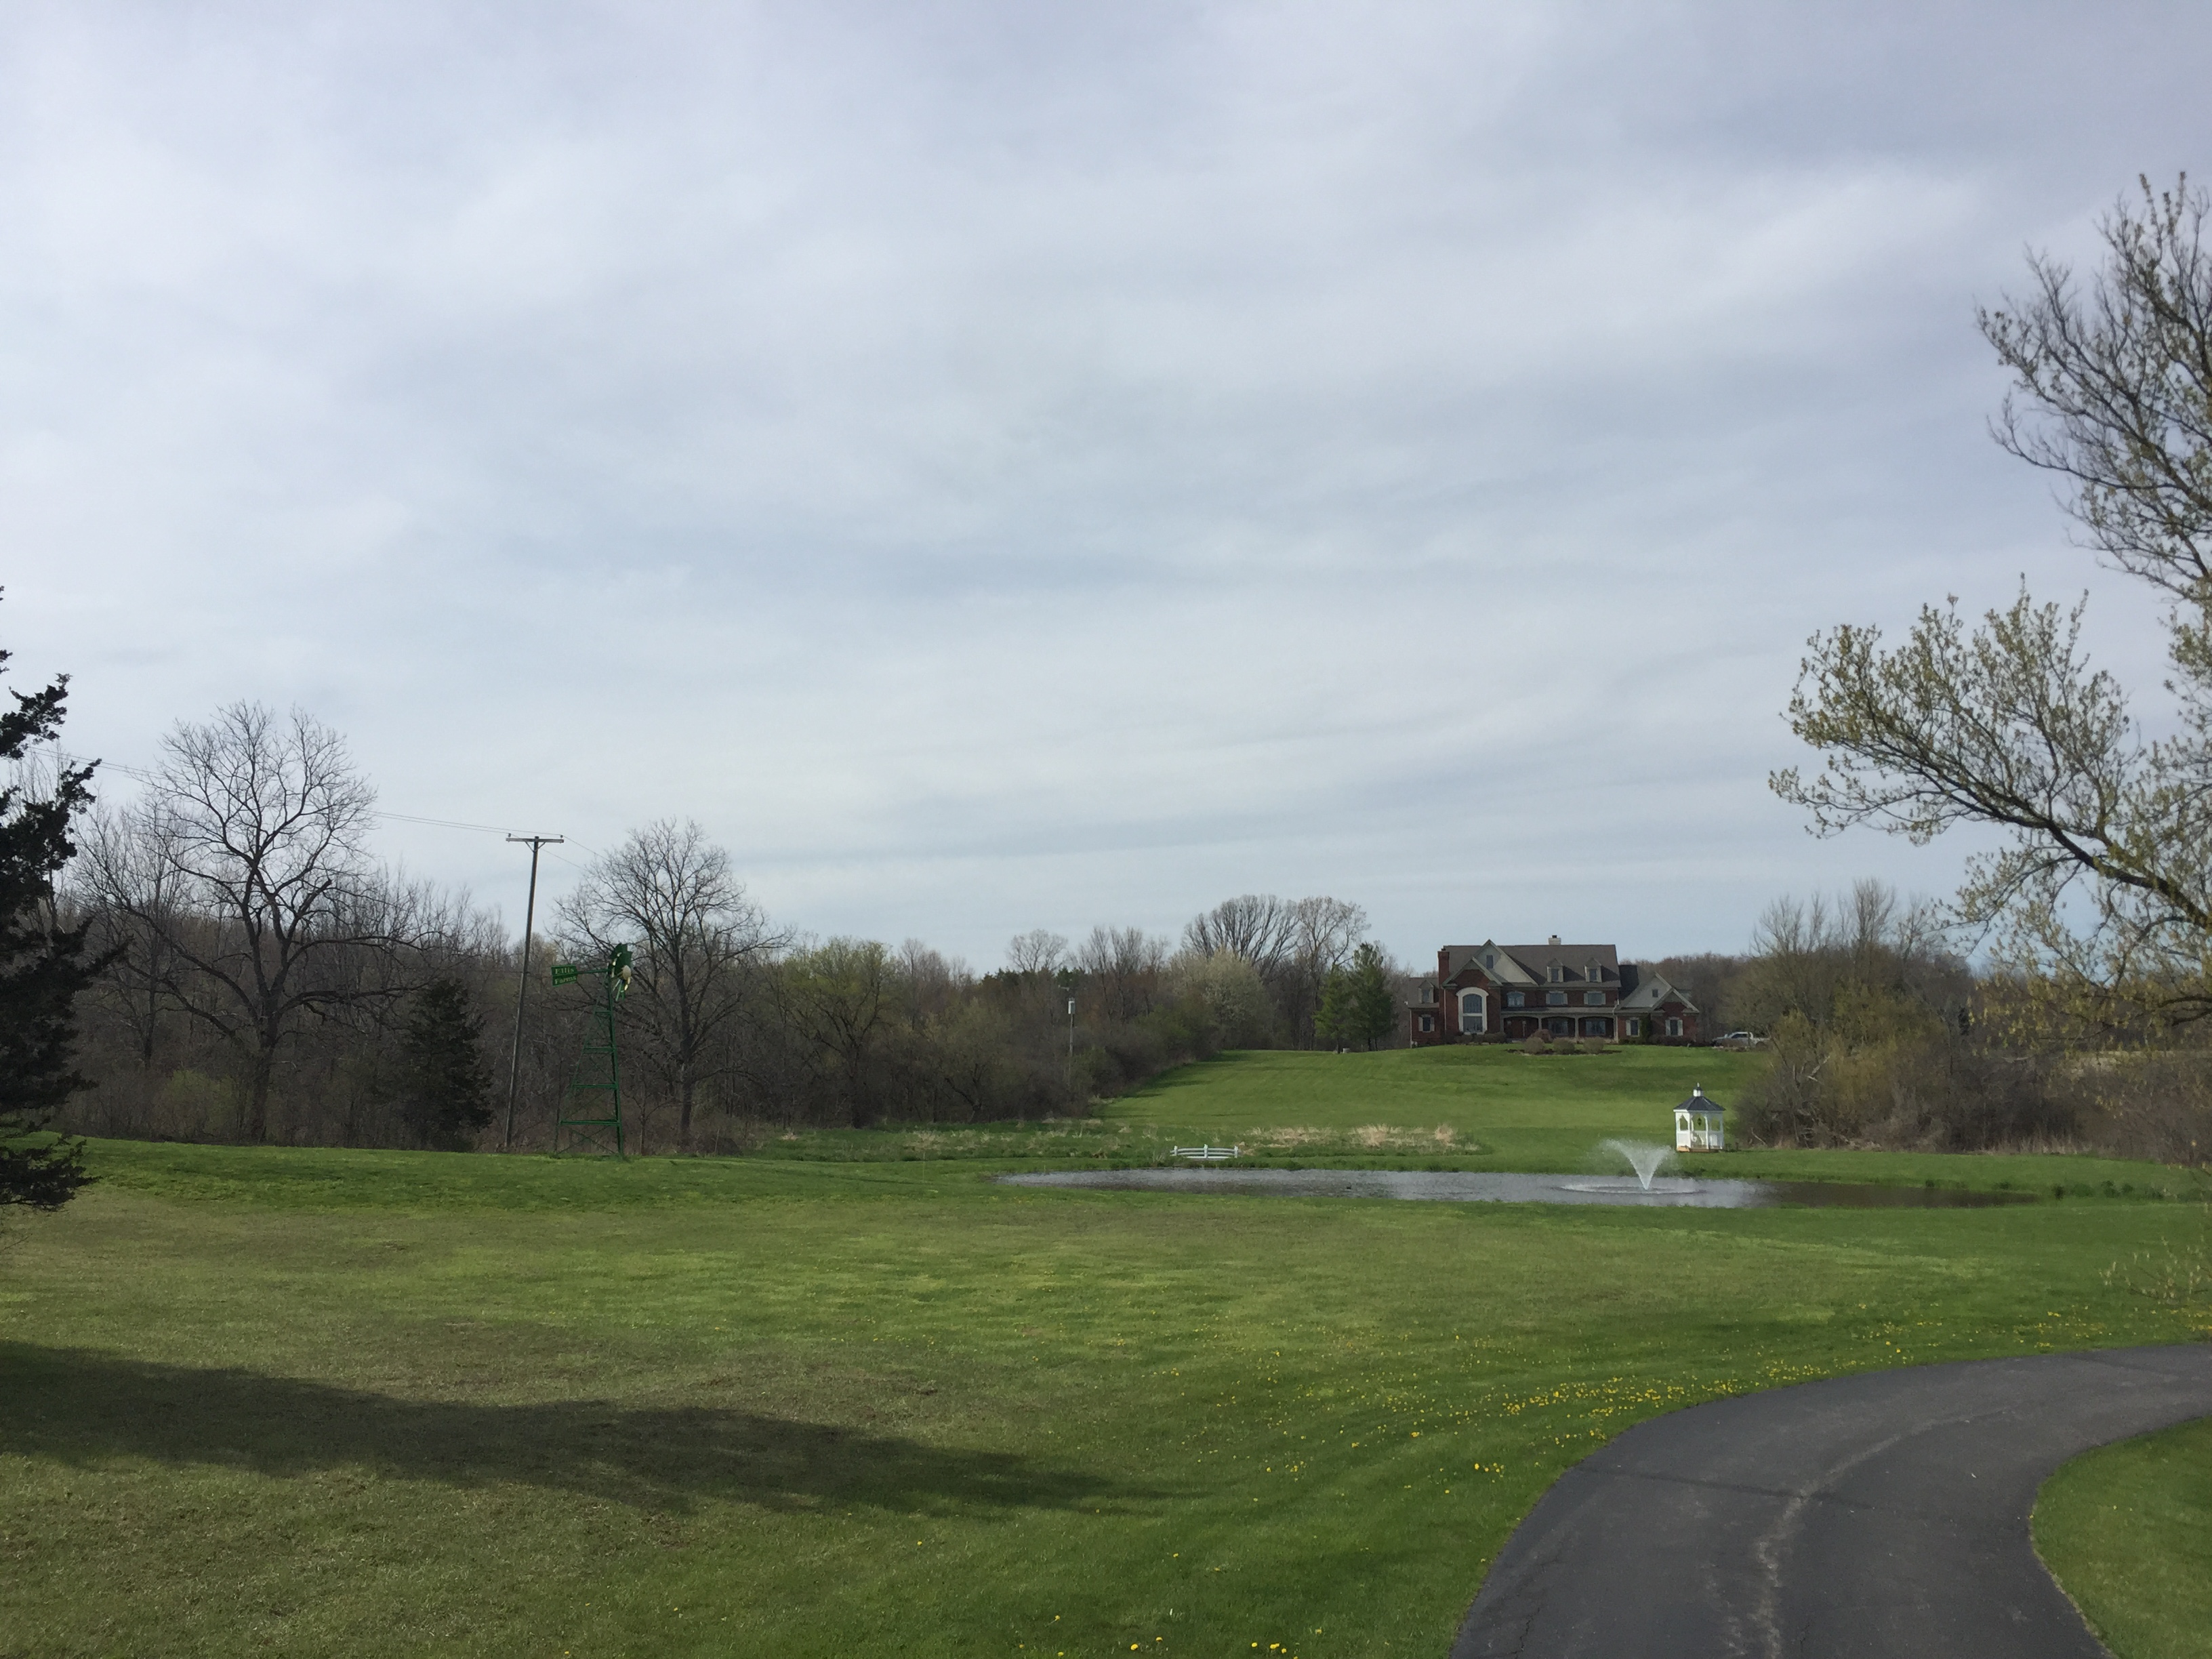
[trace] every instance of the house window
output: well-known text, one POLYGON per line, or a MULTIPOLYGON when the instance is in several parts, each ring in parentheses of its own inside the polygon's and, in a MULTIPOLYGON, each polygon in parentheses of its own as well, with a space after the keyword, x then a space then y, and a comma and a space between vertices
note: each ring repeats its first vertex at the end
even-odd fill
POLYGON ((1419 1029, 1424 1032, 1432 1032, 1435 1028, 1434 1015, 1424 1014, 1419 1016, 1419 1029))
POLYGON ((1600 982, 1601 971, 1595 963, 1586 964, 1585 975, 1586 981, 1594 984, 1600 982))
POLYGON ((1461 998, 1461 1030, 1463 1034, 1481 1034, 1486 1030, 1486 1000, 1482 993, 1463 993, 1461 998))
POLYGON ((1525 1006, 1525 994, 1520 991, 1510 991, 1505 994, 1505 1006, 1516 1009, 1525 1006))
POLYGON ((1565 1006, 1567 1001, 1566 992, 1555 990, 1546 993, 1546 1001, 1547 1006, 1565 1006))
POLYGON ((1681 1036, 1683 1030, 1682 1020, 1678 1018, 1668 1018, 1666 1022, 1667 1035, 1670 1036, 1681 1036))
POLYGON ((1496 964, 1496 957, 1494 953, 1486 953, 1484 959, 1484 963, 1486 969, 1494 970, 1496 964))
POLYGON ((1586 1006, 1603 1006, 1606 1000, 1602 990, 1591 990, 1585 992, 1583 1000, 1586 1006))
POLYGON ((1547 1032, 1555 1036, 1569 1036, 1572 1034, 1573 1024, 1572 1019, 1562 1018, 1547 1018, 1544 1023, 1547 1032))
POLYGON ((1549 965, 1548 976, 1550 982, 1556 983, 1562 982, 1564 978, 1564 969, 1556 962, 1549 965))
POLYGON ((1640 1018, 1629 1018, 1626 1023, 1626 1036, 1636 1037, 1643 1035, 1643 1023, 1640 1018))

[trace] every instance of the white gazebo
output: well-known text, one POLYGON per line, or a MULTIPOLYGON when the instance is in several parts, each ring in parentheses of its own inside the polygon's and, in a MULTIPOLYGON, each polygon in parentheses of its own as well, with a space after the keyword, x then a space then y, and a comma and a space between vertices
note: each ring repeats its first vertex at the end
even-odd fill
POLYGON ((1717 1103, 1703 1096, 1701 1086, 1693 1086, 1693 1095, 1675 1108, 1675 1149, 1678 1152, 1723 1151, 1723 1109, 1717 1103))

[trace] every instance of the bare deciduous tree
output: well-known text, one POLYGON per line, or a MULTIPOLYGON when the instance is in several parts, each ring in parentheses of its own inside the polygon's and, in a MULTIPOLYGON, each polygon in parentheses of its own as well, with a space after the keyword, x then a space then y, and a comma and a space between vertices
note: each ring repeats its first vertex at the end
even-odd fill
POLYGON ((77 896, 93 921, 94 932, 110 960, 100 988, 100 996, 131 1032, 142 1073, 153 1067, 179 965, 175 941, 186 921, 183 873, 167 854, 171 838, 158 825, 159 802, 119 811, 102 809, 94 816, 76 871, 77 896))
POLYGON ((1009 969, 1018 974, 1033 974, 1048 977, 1059 973, 1067 964, 1069 941, 1063 936, 1042 927, 1015 936, 1009 943, 1007 963, 1009 969))
POLYGON ((1288 906, 1274 896, 1247 894, 1224 901, 1185 925, 1183 948, 1200 957, 1226 952, 1245 960, 1266 980, 1275 976, 1290 949, 1297 925, 1288 906))
POLYGON ((645 1059, 677 1101, 679 1139, 688 1145, 699 1091, 714 1074, 723 1033, 742 1004, 737 975, 747 963, 781 944, 732 872, 726 851, 708 842, 697 823, 664 820, 632 833, 617 849, 597 860, 559 909, 562 922, 578 944, 603 957, 617 944, 631 944, 637 953, 633 988, 623 1006, 625 1021, 643 1036, 645 1059))
POLYGON ((364 836, 374 811, 374 792, 354 768, 343 738, 298 708, 282 720, 263 705, 237 702, 202 725, 180 722, 162 740, 162 757, 143 805, 120 819, 118 834, 91 843, 86 879, 123 929, 150 941, 139 966, 187 1015, 217 1031, 246 1057, 247 1088, 243 1133, 252 1140, 266 1139, 276 1060, 300 1016, 390 991, 388 986, 363 987, 354 974, 323 972, 365 946, 380 952, 398 943, 404 923, 365 853, 364 836))
POLYGON ((1167 957, 1165 942, 1136 927, 1119 928, 1097 927, 1077 954, 1074 965, 1083 974, 1091 994, 1101 1000, 1104 1013, 1115 1020, 1131 1021, 1152 1010, 1167 957))

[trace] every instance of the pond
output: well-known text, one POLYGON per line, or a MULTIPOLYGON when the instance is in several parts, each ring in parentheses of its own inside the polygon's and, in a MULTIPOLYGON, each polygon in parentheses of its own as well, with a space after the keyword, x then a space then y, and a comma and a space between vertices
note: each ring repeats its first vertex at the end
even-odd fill
POLYGON ((2033 1200, 2028 1194, 1853 1183, 1656 1177, 1646 1189, 1633 1176, 1399 1170, 1241 1169, 1216 1166, 1066 1171, 1001 1176, 997 1180, 1010 1185, 1244 1195, 1376 1198, 1437 1201, 1589 1204, 1657 1207, 1976 1207, 2033 1200))

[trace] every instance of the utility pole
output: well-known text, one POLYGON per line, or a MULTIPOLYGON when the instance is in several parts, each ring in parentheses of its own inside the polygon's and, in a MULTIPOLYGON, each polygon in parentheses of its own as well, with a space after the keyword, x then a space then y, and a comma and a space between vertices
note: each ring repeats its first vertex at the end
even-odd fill
POLYGON ((510 1075, 502 1146, 503 1149, 512 1147, 524 1009, 529 980, 531 951, 534 926, 534 898, 540 850, 544 845, 563 843, 564 836, 509 835, 505 838, 510 842, 529 844, 532 854, 521 968, 510 1065, 510 1075))

